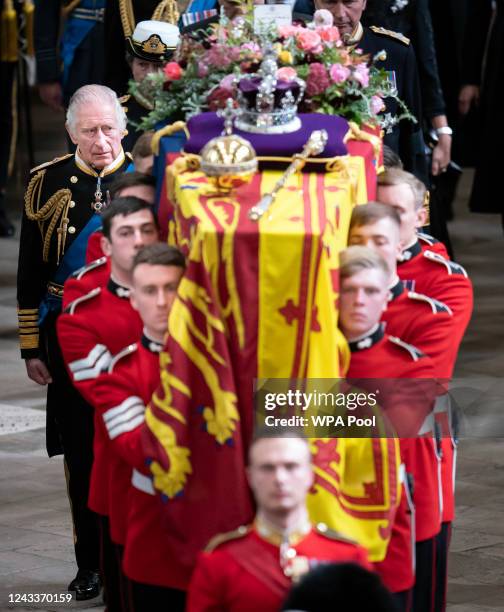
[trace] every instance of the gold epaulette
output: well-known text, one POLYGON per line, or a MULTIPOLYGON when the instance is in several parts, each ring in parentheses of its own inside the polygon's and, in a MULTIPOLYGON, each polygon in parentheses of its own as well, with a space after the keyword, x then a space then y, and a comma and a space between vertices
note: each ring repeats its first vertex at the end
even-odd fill
POLYGON ((130 355, 138 349, 138 343, 132 343, 123 349, 114 356, 111 361, 108 368, 108 374, 112 373, 114 368, 120 360, 126 356, 130 355))
POLYGON ((354 545, 358 545, 357 542, 330 528, 324 523, 320 522, 315 525, 314 528, 317 533, 326 537, 332 540, 339 541, 354 545))
POLYGON ((129 100, 131 98, 131 94, 126 94, 118 98, 119 103, 122 105, 126 104, 129 100))
POLYGON ((398 32, 388 30, 382 27, 375 26, 371 26, 370 29, 375 33, 379 35, 384 35, 390 37, 399 41, 407 46, 410 45, 410 39, 398 32))
POLYGON ((65 160, 74 155, 73 153, 69 153, 69 154, 54 158, 53 160, 43 163, 35 167, 30 170, 30 173, 32 173, 65 160))
POLYGON ((244 525, 239 527, 235 530, 216 535, 210 540, 205 549, 205 552, 210 552, 214 550, 224 543, 230 541, 241 538, 248 534, 251 530, 251 525, 244 525))

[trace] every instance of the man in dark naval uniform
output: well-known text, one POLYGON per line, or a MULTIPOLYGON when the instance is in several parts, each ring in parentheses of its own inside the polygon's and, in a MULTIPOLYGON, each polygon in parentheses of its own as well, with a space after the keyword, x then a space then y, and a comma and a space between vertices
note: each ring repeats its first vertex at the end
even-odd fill
MULTIPOLYGON (((147 75, 162 70, 164 64, 170 60, 179 41, 179 30, 177 26, 167 23, 152 20, 142 22, 137 25, 132 35, 126 39, 126 59, 130 67, 134 81, 141 83, 147 75)), ((125 106, 128 119, 128 133, 123 140, 123 146, 126 151, 131 151, 142 131, 135 128, 141 121, 154 107, 153 103, 148 95, 138 92, 132 95, 125 96, 120 100, 125 106)))
POLYGON ((47 448, 49 456, 64 454, 68 488, 75 529, 75 551, 79 573, 68 589, 75 590, 77 599, 87 599, 97 595, 100 587, 98 534, 95 517, 87 508, 90 471, 93 459, 89 452, 93 437, 92 413, 75 390, 66 373, 56 336, 56 320, 60 312, 64 283, 67 277, 85 263, 85 254, 88 237, 101 223, 98 213, 107 199, 107 188, 117 175, 125 171, 130 162, 123 152, 121 142, 125 129, 126 118, 115 93, 105 86, 89 85, 79 89, 70 100, 67 115, 67 130, 77 148, 75 154, 69 154, 32 169, 26 192, 20 242, 17 293, 21 355, 25 362, 29 378, 42 385, 48 385, 47 412, 47 448))
POLYGON ((39 89, 41 100, 55 110, 67 107, 72 94, 83 85, 104 82, 104 60, 105 48, 104 25, 106 0, 35 0, 34 39, 39 89), (63 29, 60 37, 60 28, 62 15, 64 19, 63 29))
MULTIPOLYGON (((391 127, 390 131, 386 129, 384 143, 398 153, 406 169, 414 174, 426 184, 428 179, 427 162, 424 149, 424 142, 421 127, 422 122, 421 99, 417 66, 414 52, 409 40, 403 35, 378 27, 363 27, 360 20, 366 7, 366 0, 354 0, 350 2, 342 0, 315 0, 315 9, 326 9, 330 11, 343 39, 348 46, 354 46, 373 56, 382 51, 386 51, 386 59, 377 62, 376 67, 387 70, 391 82, 397 89, 399 97, 417 119, 417 123, 405 120, 391 127)), ((394 100, 387 98, 385 114, 395 116, 400 110, 394 100)))

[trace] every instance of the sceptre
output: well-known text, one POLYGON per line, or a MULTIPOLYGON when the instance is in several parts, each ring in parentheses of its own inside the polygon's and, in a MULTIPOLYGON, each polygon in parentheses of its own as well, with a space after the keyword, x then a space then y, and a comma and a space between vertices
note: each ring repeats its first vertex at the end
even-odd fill
POLYGON ((312 132, 301 153, 295 154, 292 161, 275 185, 270 193, 264 195, 258 203, 251 208, 248 214, 249 218, 253 221, 258 221, 271 207, 275 200, 278 193, 284 186, 288 179, 296 172, 302 169, 310 157, 321 153, 324 149, 328 139, 328 135, 326 130, 317 130, 312 132))

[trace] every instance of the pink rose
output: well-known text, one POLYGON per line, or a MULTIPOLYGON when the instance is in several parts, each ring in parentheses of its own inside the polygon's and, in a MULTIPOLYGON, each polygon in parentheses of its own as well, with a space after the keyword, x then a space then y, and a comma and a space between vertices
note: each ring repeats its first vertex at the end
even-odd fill
POLYGON ((338 83, 342 83, 347 80, 350 75, 350 69, 340 64, 334 64, 330 67, 329 72, 330 76, 333 82, 338 83))
POLYGON ((317 30, 322 40, 325 42, 335 43, 340 41, 340 35, 339 31, 337 27, 331 27, 327 28, 320 28, 317 30))
POLYGON ((181 66, 176 62, 170 62, 165 65, 164 69, 164 73, 167 80, 172 81, 179 80, 181 77, 183 72, 181 66))
POLYGON ((323 93, 330 85, 330 81, 325 66, 320 63, 312 63, 309 67, 309 73, 306 82, 306 94, 309 98, 323 93))
POLYGON ((221 81, 220 80, 219 87, 230 92, 232 92, 234 88, 236 78, 234 74, 233 74, 225 76, 221 81))
POLYGON ((239 61, 239 60, 241 56, 242 52, 240 47, 235 46, 233 47, 228 47, 227 51, 231 60, 234 61, 239 61))
POLYGON ((203 78, 207 76, 208 76, 209 70, 208 66, 204 63, 199 61, 198 66, 198 77, 203 78))
POLYGON ((286 81, 290 81, 297 77, 297 73, 295 69, 291 67, 283 67, 277 70, 277 79, 283 80, 286 81))
POLYGON ((372 96, 370 103, 371 111, 371 112, 376 115, 379 113, 383 110, 384 110, 385 106, 383 99, 380 96, 376 95, 372 96))
POLYGON ((257 43, 253 42, 249 42, 241 45, 241 49, 244 50, 248 51, 255 54, 262 52, 260 47, 257 43))
POLYGON ((322 50, 321 39, 320 35, 316 32, 312 30, 306 29, 302 29, 297 35, 296 40, 298 48, 306 52, 318 53, 322 50))
POLYGON ((205 59, 208 65, 219 68, 226 69, 233 61, 229 53, 229 48, 219 44, 214 44, 206 53, 205 59))
POLYGON ((301 28, 297 26, 289 25, 285 25, 287 26, 279 26, 278 31, 280 37, 283 38, 288 38, 296 35, 301 28))
POLYGON ((367 87, 369 84, 369 69, 367 65, 361 62, 354 70, 352 75, 353 79, 359 83, 363 87, 367 87))
POLYGON ((314 23, 316 27, 332 27, 334 19, 332 14, 329 10, 325 9, 320 9, 315 11, 313 19, 314 23))

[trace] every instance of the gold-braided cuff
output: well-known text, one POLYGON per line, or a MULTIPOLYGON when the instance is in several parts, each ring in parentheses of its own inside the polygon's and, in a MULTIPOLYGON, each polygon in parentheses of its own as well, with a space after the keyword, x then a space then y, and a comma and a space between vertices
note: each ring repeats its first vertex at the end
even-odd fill
POLYGON ((18 309, 18 323, 19 329, 20 349, 37 349, 39 346, 38 307, 33 309, 18 309))

